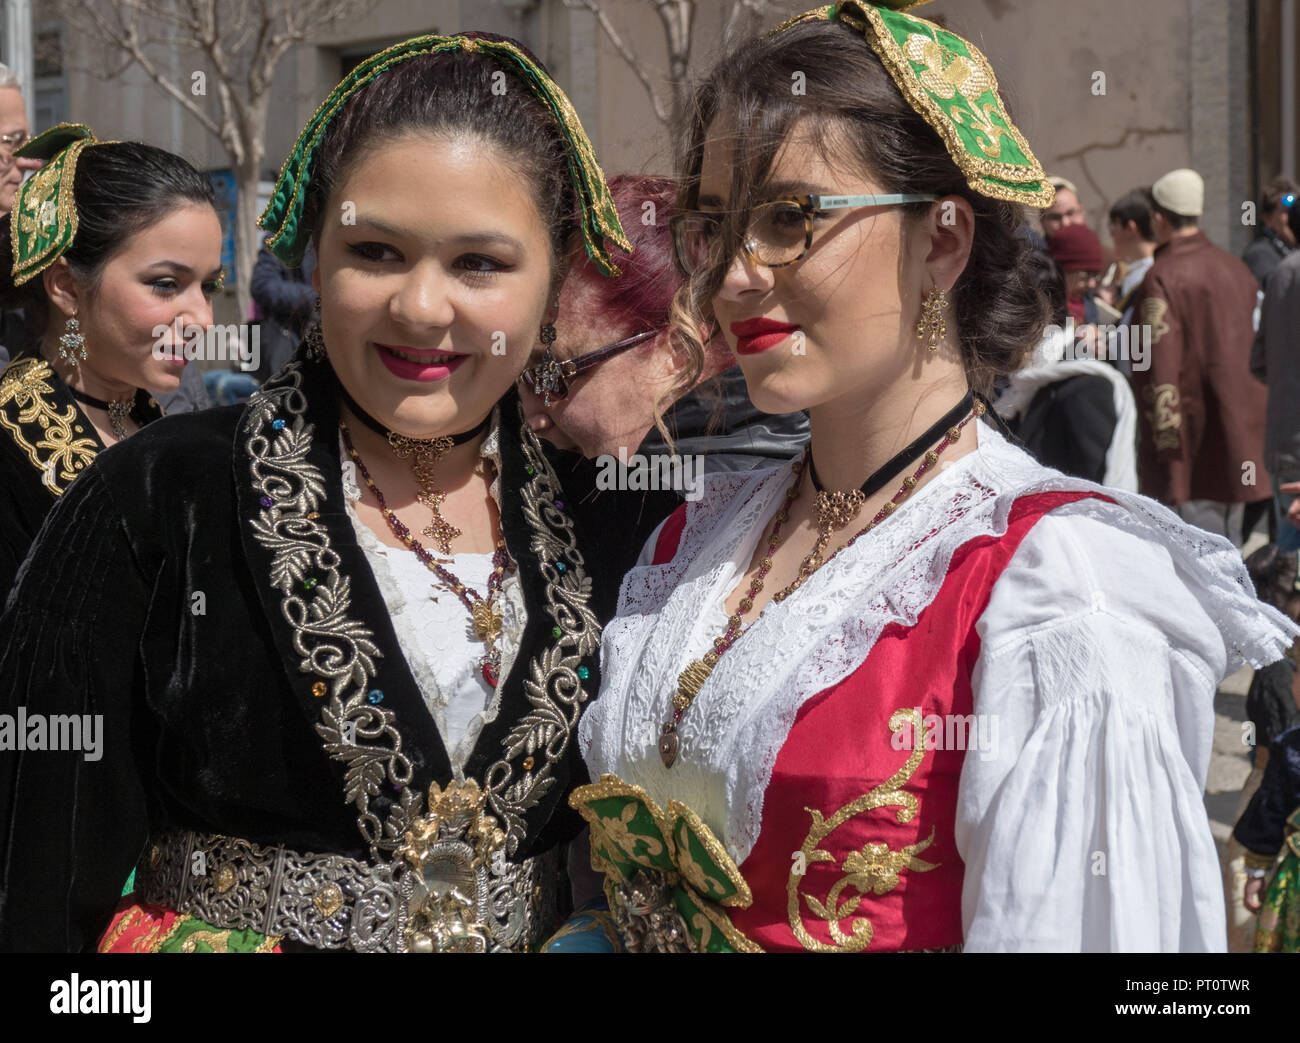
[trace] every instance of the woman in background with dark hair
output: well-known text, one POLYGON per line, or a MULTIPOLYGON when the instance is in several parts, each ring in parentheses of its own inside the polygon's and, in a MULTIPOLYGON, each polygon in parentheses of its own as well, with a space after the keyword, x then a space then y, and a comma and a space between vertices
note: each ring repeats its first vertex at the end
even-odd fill
POLYGON ((724 58, 699 91, 684 146, 677 252, 691 278, 681 293, 685 342, 716 319, 737 354, 755 405, 773 412, 810 410, 810 447, 790 466, 705 478, 704 498, 674 513, 648 542, 604 634, 602 693, 579 727, 593 784, 574 792, 629 947, 677 950, 1222 950, 1225 919, 1215 849, 1201 795, 1211 749, 1215 682, 1244 661, 1262 665, 1282 655, 1298 628, 1255 599, 1234 547, 1188 527, 1156 503, 1047 470, 1005 439, 977 395, 1019 364, 1044 327, 1045 309, 1019 235, 1023 205, 1047 207, 1053 190, 1000 100, 992 68, 968 41, 892 5, 846 2, 798 17, 724 58))
POLYGON ((182 158, 142 143, 96 142, 88 127, 61 124, 24 145, 19 155, 46 159, 48 163, 21 186, 13 210, 0 221, 0 257, 13 260, 0 278, 0 303, 23 308, 28 337, 0 378, 0 604, 47 513, 73 480, 103 451, 163 414, 152 395, 176 391, 186 362, 182 349, 186 328, 212 324, 211 298, 219 288, 221 233, 209 181, 182 158))
POLYGON ((598 682, 599 633, 626 560, 662 516, 631 496, 627 523, 612 509, 622 496, 585 499, 582 470, 557 470, 523 420, 514 385, 536 342, 550 337, 565 258, 575 236, 608 275, 615 273, 608 246, 626 244, 589 142, 563 93, 524 48, 500 36, 462 34, 409 39, 362 62, 319 107, 284 165, 262 223, 279 258, 292 267, 312 240, 321 313, 298 353, 246 403, 170 419, 96 461, 51 516, 0 624, 0 693, 35 712, 102 716, 105 732, 97 758, 52 751, 20 755, 0 852, 0 948, 156 951, 494 951, 531 949, 548 935, 567 896, 561 863, 582 822, 563 803, 580 765, 573 731, 598 682), (135 863, 137 889, 112 916, 120 880, 135 863))

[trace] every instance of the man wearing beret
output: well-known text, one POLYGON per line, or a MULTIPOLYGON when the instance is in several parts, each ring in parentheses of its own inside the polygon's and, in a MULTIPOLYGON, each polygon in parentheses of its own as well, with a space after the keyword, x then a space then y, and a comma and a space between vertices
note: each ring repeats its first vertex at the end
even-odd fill
POLYGON ((1094 296, 1097 281, 1104 266, 1102 246, 1098 237, 1087 225, 1071 224, 1059 229, 1048 242, 1049 253, 1063 276, 1066 290, 1068 311, 1077 324, 1095 324, 1098 320, 1094 296))
POLYGON ((1157 180, 1151 188, 1153 228, 1160 245, 1135 302, 1135 321, 1150 328, 1150 367, 1131 374, 1139 411, 1139 475, 1141 492, 1174 507, 1185 520, 1241 544, 1271 503, 1271 481, 1263 462, 1266 392, 1249 370, 1258 284, 1242 260, 1211 243, 1198 226, 1204 203, 1204 180, 1193 170, 1180 168, 1157 180))

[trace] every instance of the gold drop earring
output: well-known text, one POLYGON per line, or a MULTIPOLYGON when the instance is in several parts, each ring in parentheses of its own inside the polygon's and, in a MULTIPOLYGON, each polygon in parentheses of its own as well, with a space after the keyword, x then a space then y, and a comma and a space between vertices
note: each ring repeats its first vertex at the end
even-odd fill
POLYGON ((939 344, 947 332, 945 312, 949 305, 949 301, 944 291, 935 286, 929 292, 922 303, 921 314, 915 329, 916 336, 922 340, 928 340, 928 348, 931 353, 937 352, 939 344))

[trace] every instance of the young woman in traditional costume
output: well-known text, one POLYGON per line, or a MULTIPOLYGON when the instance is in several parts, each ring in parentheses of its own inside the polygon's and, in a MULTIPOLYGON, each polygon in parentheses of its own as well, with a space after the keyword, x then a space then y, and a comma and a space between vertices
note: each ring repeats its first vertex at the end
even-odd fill
POLYGON ((474 34, 411 39, 362 62, 316 111, 284 167, 262 222, 283 261, 296 265, 310 236, 317 247, 321 321, 295 357, 246 404, 173 419, 96 462, 53 514, 1 626, 0 687, 29 712, 104 715, 101 757, 29 751, 18 760, 4 862, 0 943, 8 947, 208 951, 306 948, 372 951, 520 950, 545 938, 563 901, 560 861, 582 822, 564 803, 579 759, 574 728, 598 681, 599 620, 612 608, 614 581, 667 510, 615 515, 609 495, 587 502, 591 473, 555 466, 523 420, 514 385, 538 337, 548 338, 570 233, 612 274, 607 244, 626 245, 589 144, 567 99, 527 51, 507 39, 474 34), (137 887, 106 932, 120 880, 138 859, 137 887))
POLYGON ((980 396, 1037 341, 1045 313, 1017 234, 1022 205, 1046 207, 1053 193, 1025 140, 1009 120, 987 60, 965 40, 894 5, 846 3, 802 15, 725 59, 702 87, 684 149, 678 256, 692 277, 681 298, 684 337, 716 320, 735 349, 756 406, 773 413, 810 409, 810 450, 788 467, 706 479, 705 496, 667 519, 625 580, 603 643, 603 691, 579 729, 593 784, 571 798, 591 824, 593 853, 629 947, 677 950, 1222 950, 1225 916, 1215 849, 1201 797, 1211 750, 1215 682, 1245 662, 1262 665, 1283 654, 1297 628, 1255 599, 1238 555, 1227 542, 1189 528, 1159 504, 1042 468, 996 429, 980 396))
POLYGON ((19 156, 46 159, 45 166, 21 185, 12 211, 0 221, 0 245, 11 262, 0 277, 0 302, 23 310, 28 337, 24 344, 10 346, 15 357, 0 376, 0 600, 5 596, 44 518, 72 482, 99 453, 163 414, 150 393, 175 392, 185 363, 182 347, 186 330, 212 323, 211 297, 220 286, 221 230, 209 181, 179 156, 145 144, 97 141, 87 126, 60 124, 21 147, 19 156))

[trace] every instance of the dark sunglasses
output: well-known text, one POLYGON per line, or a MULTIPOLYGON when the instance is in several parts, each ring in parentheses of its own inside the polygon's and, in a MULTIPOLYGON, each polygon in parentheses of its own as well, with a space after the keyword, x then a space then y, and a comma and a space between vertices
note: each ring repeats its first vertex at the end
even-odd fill
POLYGON ((563 399, 569 393, 568 381, 589 370, 600 363, 657 335, 660 331, 651 330, 642 332, 569 360, 557 360, 548 345, 540 363, 524 370, 520 377, 534 393, 543 397, 544 405, 549 407, 553 400, 563 399))

